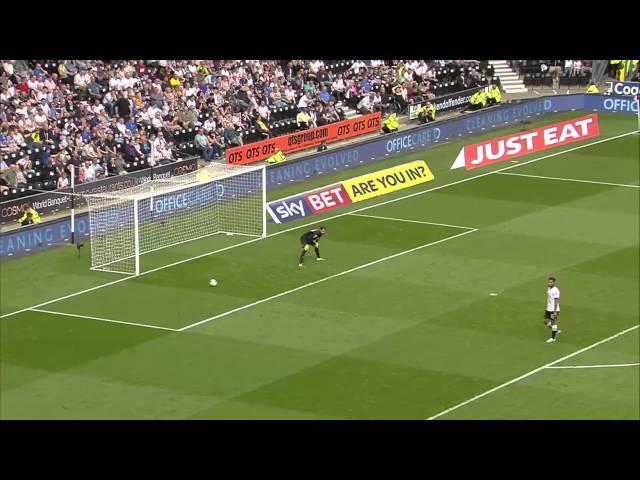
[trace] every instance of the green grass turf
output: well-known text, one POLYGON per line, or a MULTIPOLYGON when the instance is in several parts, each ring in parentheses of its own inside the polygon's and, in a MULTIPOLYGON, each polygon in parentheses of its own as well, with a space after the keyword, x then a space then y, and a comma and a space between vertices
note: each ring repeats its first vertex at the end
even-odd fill
MULTIPOLYGON (((426 418, 494 387, 638 323, 638 189, 502 175, 492 175, 365 210, 363 214, 476 227, 478 231, 378 263, 179 332, 29 311, 0 319, 0 418, 426 418), (557 275, 562 293, 561 339, 554 345, 544 343, 548 333, 542 324, 546 276, 557 275)), ((505 165, 471 171, 448 169, 463 143, 453 142, 269 192, 270 200, 413 160, 424 159, 435 175, 435 181, 310 219, 329 228, 320 246, 327 262, 316 262, 311 251, 302 270, 297 267, 298 239, 310 220, 269 226, 271 232, 290 231, 46 305, 48 310, 178 328, 380 259, 464 232, 456 228, 351 216, 330 217, 492 171, 505 165), (215 290, 206 285, 212 275, 221 283, 215 290)), ((441 418, 639 418, 637 367, 579 370, 547 369, 463 407, 441 418)), ((89 252, 63 247, 1 263, 1 312, 5 314, 119 279, 119 275, 89 271, 89 252)), ((639 184, 638 135, 631 135, 509 170, 518 173, 630 184, 639 184)), ((143 256, 143 267, 148 270, 249 240, 245 237, 216 236, 143 256)), ((569 359, 562 364, 627 363, 638 361, 638 330, 569 359)), ((601 139, 634 130, 635 116, 601 115, 601 139)), ((530 124, 530 128, 580 114, 555 115, 530 124)), ((488 138, 519 129, 514 127, 474 138, 488 138)), ((518 159, 522 163, 541 154, 518 159)))

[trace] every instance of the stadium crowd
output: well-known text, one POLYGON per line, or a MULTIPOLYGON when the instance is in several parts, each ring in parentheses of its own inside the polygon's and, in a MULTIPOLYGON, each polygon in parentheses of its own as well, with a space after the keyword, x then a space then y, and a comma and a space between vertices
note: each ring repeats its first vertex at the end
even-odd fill
POLYGON ((43 61, 1 60, 0 75, 0 189, 7 190, 25 185, 37 167, 48 169, 52 179, 42 188, 62 188, 69 185, 71 163, 76 167, 76 182, 90 182, 107 176, 125 174, 132 167, 175 161, 183 153, 200 153, 207 161, 222 157, 226 148, 296 130, 319 126, 344 119, 343 105, 362 114, 378 111, 399 113, 413 101, 433 97, 435 87, 448 67, 457 74, 448 85, 457 90, 472 87, 481 81, 477 62, 470 60, 350 61, 296 60, 138 60, 124 61, 78 60, 43 61), (288 122, 277 122, 288 116, 288 122))

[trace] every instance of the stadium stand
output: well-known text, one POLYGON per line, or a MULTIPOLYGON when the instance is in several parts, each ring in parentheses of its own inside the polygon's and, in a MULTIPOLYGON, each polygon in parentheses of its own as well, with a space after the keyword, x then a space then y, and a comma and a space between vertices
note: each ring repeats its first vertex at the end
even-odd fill
POLYGON ((525 85, 534 88, 553 88, 553 71, 555 67, 559 70, 559 87, 587 86, 591 80, 592 74, 592 60, 511 60, 509 63, 523 81, 525 85))
POLYGON ((1 60, 0 77, 0 201, 66 186, 70 183, 71 163, 75 166, 76 184, 114 175, 119 175, 158 164, 175 161, 185 155, 200 154, 209 161, 222 157, 226 148, 301 130, 296 118, 303 109, 311 116, 307 129, 359 115, 359 103, 372 92, 370 111, 404 113, 410 103, 483 84, 493 75, 487 64, 472 60, 202 60, 103 61, 99 60, 1 60), (196 142, 196 136, 202 126, 203 132, 196 142))

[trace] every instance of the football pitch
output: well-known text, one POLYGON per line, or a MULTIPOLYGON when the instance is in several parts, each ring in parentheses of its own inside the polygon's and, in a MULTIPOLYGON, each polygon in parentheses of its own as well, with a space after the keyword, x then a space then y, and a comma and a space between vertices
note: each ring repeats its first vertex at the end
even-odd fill
MULTIPOLYGON (((431 182, 284 225, 270 224, 267 238, 217 235, 142 256, 144 274, 136 278, 90 270, 90 252, 67 245, 29 256, 2 260, 1 267, 0 419, 640 419, 639 252, 640 143, 636 117, 601 113, 599 138, 471 171, 449 169, 463 145, 521 130, 520 125, 456 140, 268 192, 269 201, 413 160, 424 160, 436 177, 431 182), (556 276, 561 293, 560 335, 556 344, 546 344, 549 333, 543 322, 547 276, 556 276), (298 268, 299 235, 319 225, 328 227, 319 247, 326 262, 316 262, 313 250, 306 255, 304 267, 298 268), (215 289, 207 284, 212 276, 220 283, 215 289)), ((581 111, 536 119, 526 129, 580 116, 581 111)))

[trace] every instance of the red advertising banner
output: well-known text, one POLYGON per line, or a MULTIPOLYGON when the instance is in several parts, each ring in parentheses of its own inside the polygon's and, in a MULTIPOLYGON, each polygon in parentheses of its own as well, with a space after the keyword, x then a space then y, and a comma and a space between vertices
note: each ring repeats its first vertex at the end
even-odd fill
POLYGON ((332 210, 336 208, 351 204, 351 200, 341 184, 338 184, 324 189, 320 191, 316 191, 305 196, 305 200, 311 209, 313 214, 317 214, 332 210))
POLYGON ((461 150, 451 168, 452 169, 464 167, 469 170, 512 159, 525 155, 542 151, 599 136, 598 114, 592 114, 566 121, 560 122, 524 132, 517 133, 466 146, 461 150))
POLYGON ((262 141, 248 144, 243 146, 227 149, 226 154, 227 163, 237 165, 248 164, 264 160, 274 154, 277 148, 285 154, 316 146, 323 142, 329 143, 373 132, 379 131, 381 127, 381 113, 374 113, 334 123, 320 127, 277 137, 262 141))

